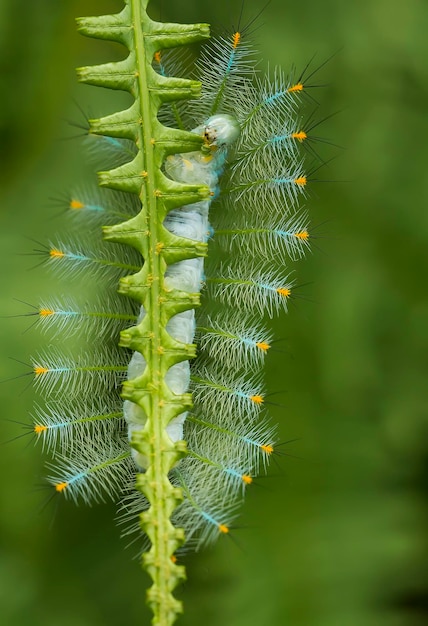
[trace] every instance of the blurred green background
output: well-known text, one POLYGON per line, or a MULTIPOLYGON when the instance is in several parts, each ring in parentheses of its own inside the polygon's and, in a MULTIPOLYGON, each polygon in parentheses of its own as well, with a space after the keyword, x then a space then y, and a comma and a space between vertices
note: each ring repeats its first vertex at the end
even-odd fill
MULTIPOLYGON (((299 439, 283 448, 290 453, 259 486, 249 490, 236 545, 226 539, 210 550, 188 557, 188 581, 179 593, 187 608, 180 624, 212 626, 411 626, 426 623, 428 610, 426 547, 427 506, 423 499, 427 476, 427 361, 428 347, 427 250, 428 244, 427 177, 428 9, 425 0, 308 1, 272 0, 259 19, 256 40, 262 56, 261 68, 275 65, 303 67, 316 51, 316 64, 338 52, 315 79, 328 85, 317 93, 322 116, 341 110, 321 127, 318 133, 346 147, 318 176, 339 182, 312 185, 308 206, 321 234, 313 253, 296 268, 305 298, 296 301, 287 318, 275 322, 276 335, 284 339, 284 351, 269 355, 267 378, 270 391, 282 390, 272 416, 280 422, 281 440, 299 439)), ((29 238, 45 241, 63 228, 48 200, 86 177, 80 143, 63 139, 75 133, 66 120, 80 120, 74 100, 91 113, 111 112, 128 97, 76 84, 74 66, 120 58, 119 47, 77 36, 73 17, 119 10, 120 0, 0 0, 1 97, 0 101, 1 189, 0 239, 2 291, 0 313, 7 317, 23 310, 15 298, 37 304, 40 297, 69 290, 39 268, 31 271, 34 259, 21 255, 34 247, 29 238)), ((41 508, 47 493, 36 489, 45 472, 41 451, 25 438, 0 447, 1 496, 0 615, 4 626, 100 626, 149 624, 149 614, 143 603, 147 580, 114 526, 114 506, 76 507, 69 503, 41 508)), ((9 357, 26 361, 48 341, 21 319, 2 319, 0 380, 21 374, 24 368, 9 357)), ((162 16, 171 21, 209 21, 218 29, 238 22, 241 1, 163 0, 162 16)), ((27 421, 34 395, 25 378, 0 384, 3 411, 0 441, 7 441, 23 432, 12 420, 27 421)), ((263 7, 256 0, 245 0, 244 24, 263 7)), ((157 18, 160 9, 154 1, 152 14, 157 18)))

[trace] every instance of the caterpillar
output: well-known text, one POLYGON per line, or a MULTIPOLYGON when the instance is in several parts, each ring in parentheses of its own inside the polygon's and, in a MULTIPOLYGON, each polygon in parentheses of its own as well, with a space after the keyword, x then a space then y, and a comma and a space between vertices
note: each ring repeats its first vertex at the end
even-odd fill
POLYGON ((87 343, 67 353, 50 347, 32 359, 32 376, 42 399, 33 414, 33 434, 52 455, 48 480, 55 495, 89 503, 110 498, 117 502, 124 534, 142 538, 142 562, 154 582, 147 595, 155 626, 172 625, 183 606, 171 593, 186 574, 180 559, 185 552, 231 534, 246 490, 267 467, 278 446, 277 428, 270 419, 262 366, 274 340, 265 318, 285 314, 296 292, 292 264, 304 256, 311 243, 308 213, 302 207, 310 180, 305 163, 304 145, 311 146, 311 127, 302 123, 307 81, 304 73, 297 79, 277 68, 273 75, 260 76, 255 69, 255 52, 243 29, 211 39, 205 46, 189 80, 178 48, 209 39, 207 24, 180 25, 153 21, 146 12, 148 0, 126 0, 120 14, 77 19, 78 29, 83 35, 122 43, 130 54, 122 61, 78 69, 81 82, 130 92, 135 101, 127 110, 88 121, 87 145, 109 167, 99 173, 99 188, 77 189, 62 201, 69 219, 66 236, 39 247, 36 252, 64 281, 77 280, 81 297, 47 298, 32 310, 39 326, 58 339, 66 334, 87 343))

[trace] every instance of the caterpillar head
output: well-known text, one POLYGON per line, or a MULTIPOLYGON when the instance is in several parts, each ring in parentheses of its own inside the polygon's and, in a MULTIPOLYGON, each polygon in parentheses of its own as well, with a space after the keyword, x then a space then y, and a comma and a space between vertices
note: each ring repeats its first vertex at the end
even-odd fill
POLYGON ((216 114, 208 119, 202 128, 204 137, 206 142, 209 146, 224 147, 229 147, 237 140, 240 134, 240 128, 238 122, 233 116, 226 114, 216 114))

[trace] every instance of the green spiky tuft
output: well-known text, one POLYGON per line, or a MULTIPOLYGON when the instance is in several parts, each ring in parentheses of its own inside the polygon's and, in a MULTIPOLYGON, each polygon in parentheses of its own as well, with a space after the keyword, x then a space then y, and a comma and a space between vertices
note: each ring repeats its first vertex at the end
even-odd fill
POLYGON ((200 150, 203 138, 193 133, 164 127, 158 120, 157 114, 162 103, 199 97, 201 87, 199 82, 185 79, 160 76, 152 67, 153 56, 159 50, 188 44, 209 38, 209 28, 206 24, 184 25, 158 23, 149 18, 146 11, 148 0, 127 0, 120 14, 77 19, 78 29, 83 35, 119 42, 128 48, 129 54, 125 61, 78 69, 78 77, 84 83, 128 91, 136 98, 134 104, 126 110, 90 122, 90 133, 134 140, 138 153, 132 161, 113 170, 99 173, 99 185, 139 195, 143 208, 137 216, 123 223, 103 228, 105 240, 130 245, 140 253, 144 261, 140 271, 121 280, 120 293, 128 295, 146 308, 147 314, 140 323, 122 332, 121 345, 141 353, 147 364, 143 375, 124 384, 123 397, 138 405, 148 417, 145 428, 133 434, 131 445, 148 459, 147 471, 137 476, 136 486, 148 499, 150 506, 140 517, 140 524, 152 543, 150 549, 143 557, 144 565, 154 582, 148 593, 148 601, 154 613, 153 625, 170 626, 182 609, 181 603, 173 597, 172 591, 185 576, 184 567, 173 562, 173 554, 184 542, 184 531, 171 525, 170 517, 182 498, 181 489, 171 484, 167 474, 185 452, 185 442, 173 443, 164 430, 171 420, 191 407, 191 394, 174 395, 163 380, 170 366, 195 356, 195 347, 175 340, 166 332, 166 325, 170 318, 178 313, 195 307, 199 302, 199 295, 166 288, 164 279, 167 266, 178 261, 206 255, 206 244, 172 235, 162 224, 169 210, 206 199, 211 191, 203 185, 184 184, 170 180, 162 172, 161 167, 167 155, 200 150))

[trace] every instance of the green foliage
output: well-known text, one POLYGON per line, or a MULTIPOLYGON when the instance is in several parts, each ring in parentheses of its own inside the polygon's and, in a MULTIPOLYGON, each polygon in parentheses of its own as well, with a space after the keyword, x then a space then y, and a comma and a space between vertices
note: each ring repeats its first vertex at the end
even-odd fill
POLYGON ((185 452, 183 441, 173 443, 164 430, 173 419, 191 407, 191 394, 175 395, 165 383, 165 376, 170 367, 195 355, 194 347, 173 339, 166 330, 168 320, 178 313, 194 307, 198 300, 194 295, 166 289, 164 281, 167 266, 178 261, 205 255, 206 245, 181 238, 169 233, 163 225, 167 213, 172 209, 208 198, 211 192, 206 187, 175 182, 167 178, 160 169, 167 155, 197 150, 202 146, 203 138, 189 132, 165 128, 156 118, 162 103, 198 97, 201 86, 194 81, 160 76, 151 65, 157 50, 189 44, 209 36, 207 25, 180 25, 156 23, 146 13, 147 0, 127 0, 121 14, 78 20, 79 32, 91 37, 116 41, 126 46, 130 53, 124 61, 78 69, 79 80, 93 85, 129 91, 135 99, 134 104, 125 111, 91 122, 90 132, 133 140, 139 149, 134 160, 100 176, 100 185, 139 195, 142 211, 132 220, 103 229, 107 240, 130 245, 139 251, 145 262, 140 272, 122 279, 120 293, 133 297, 147 312, 140 324, 122 332, 121 345, 143 354, 146 364, 144 374, 123 384, 122 398, 141 407, 147 417, 145 428, 133 433, 131 445, 148 460, 147 470, 137 477, 136 486, 146 497, 151 507, 141 515, 141 525, 150 540, 151 548, 143 557, 145 566, 153 579, 153 585, 148 593, 148 601, 154 613, 153 625, 168 626, 182 609, 181 604, 170 594, 184 574, 184 567, 173 562, 172 556, 185 540, 183 530, 172 525, 170 517, 182 497, 181 490, 170 483, 167 474, 185 452))

